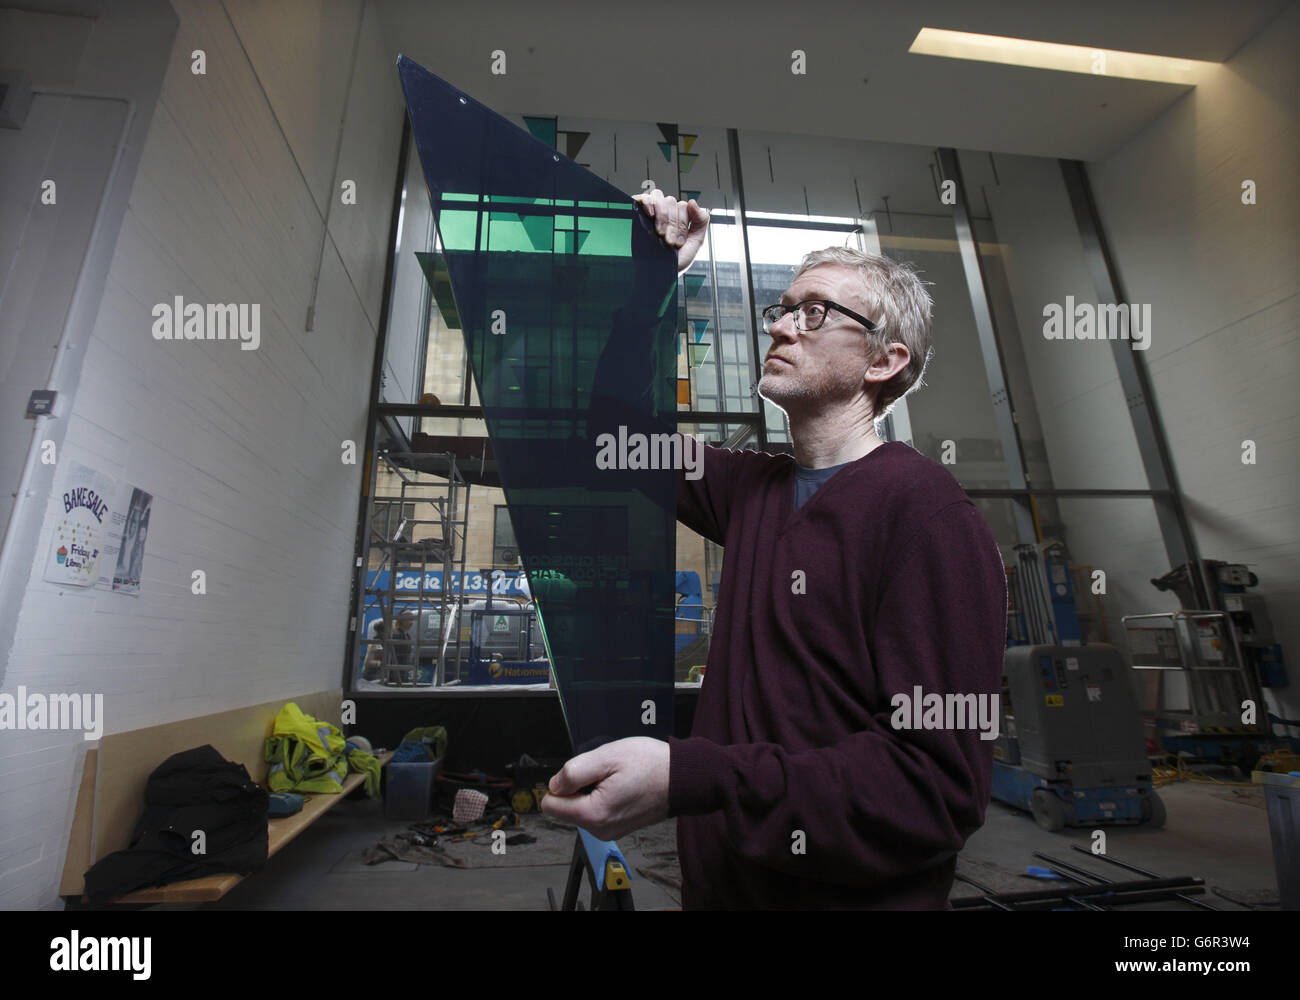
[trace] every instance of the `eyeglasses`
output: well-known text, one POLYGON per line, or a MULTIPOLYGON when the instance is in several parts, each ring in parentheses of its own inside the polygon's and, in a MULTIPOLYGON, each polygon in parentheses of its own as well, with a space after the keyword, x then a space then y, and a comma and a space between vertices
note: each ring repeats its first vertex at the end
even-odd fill
POLYGON ((786 314, 791 312, 795 313, 795 326, 801 332, 809 332, 817 330, 822 326, 829 311, 833 309, 840 312, 861 324, 870 332, 876 332, 876 324, 865 317, 843 306, 829 300, 806 300, 794 306, 777 304, 766 307, 761 313, 764 332, 770 333, 773 326, 786 314))

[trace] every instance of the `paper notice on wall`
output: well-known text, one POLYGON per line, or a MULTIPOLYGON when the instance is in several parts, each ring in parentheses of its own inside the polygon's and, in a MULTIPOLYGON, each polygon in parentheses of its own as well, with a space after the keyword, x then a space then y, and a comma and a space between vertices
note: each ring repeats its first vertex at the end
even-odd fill
POLYGON ((128 484, 119 483, 110 500, 109 512, 106 518, 107 529, 98 570, 98 577, 94 585, 96 589, 112 591, 113 585, 113 575, 116 567, 126 522, 127 511, 133 487, 128 484))
POLYGON ((59 508, 43 575, 45 580, 59 584, 86 587, 93 586, 98 579, 104 546, 110 530, 110 510, 118 486, 114 478, 74 461, 69 463, 62 487, 57 496, 59 508))
POLYGON ((136 487, 128 487, 123 490, 125 517, 113 575, 112 589, 117 592, 138 596, 143 565, 143 559, 151 511, 152 495, 136 487))

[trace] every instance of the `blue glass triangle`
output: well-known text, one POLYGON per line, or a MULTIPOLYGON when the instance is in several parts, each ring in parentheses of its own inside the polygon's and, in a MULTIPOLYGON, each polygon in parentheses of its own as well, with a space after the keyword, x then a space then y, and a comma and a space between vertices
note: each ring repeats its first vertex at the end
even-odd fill
POLYGON ((673 717, 676 471, 666 465, 665 450, 653 451, 676 430, 676 258, 628 196, 404 56, 397 64, 443 250, 438 275, 445 264, 520 553, 535 600, 574 750, 578 752, 631 735, 669 736, 673 717), (552 244, 534 238, 548 228, 567 238, 552 244), (493 211, 517 214, 522 223, 489 218, 493 211), (646 700, 654 703, 654 723, 643 724, 646 700))

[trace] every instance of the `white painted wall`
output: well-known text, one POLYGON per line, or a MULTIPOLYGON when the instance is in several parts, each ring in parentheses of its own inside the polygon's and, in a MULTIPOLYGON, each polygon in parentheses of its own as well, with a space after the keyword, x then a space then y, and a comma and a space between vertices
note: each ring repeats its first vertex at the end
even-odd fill
MULTIPOLYGON (((0 435, 0 528, 7 522, 35 426, 23 416, 29 391, 46 386, 62 327, 58 311, 66 312, 112 157, 111 142, 116 139, 126 108, 121 103, 107 109, 99 102, 44 95, 34 98, 23 130, 0 129, 0 417, 7 431, 0 435), (54 205, 30 196, 46 180, 54 181, 54 205), (74 164, 70 154, 74 141, 80 156, 74 164)), ((65 87, 73 84, 94 23, 90 19, 0 8, 0 69, 23 72, 41 84, 65 87)))
MULTIPOLYGON (((179 28, 69 412, 59 461, 80 460, 151 491, 154 501, 140 597, 51 586, 39 578, 56 507, 50 493, 22 603, 2 689, 103 692, 109 733, 329 688, 340 683, 361 464, 342 465, 341 441, 363 442, 403 106, 372 8, 361 3, 174 0, 179 28), (245 352, 232 342, 157 342, 151 335, 151 306, 177 296, 198 303, 261 303, 261 348, 245 352), (329 220, 312 332, 305 329, 327 216, 329 220), (357 205, 337 204, 342 179, 357 181, 357 205), (207 573, 207 595, 190 593, 193 570, 207 573), (191 73, 191 52, 206 52, 207 75, 191 73)), ((0 908, 28 908, 54 905, 85 743, 79 733, 0 733, 0 908)))
MULTIPOLYGON (((83 365, 141 151, 147 135, 176 27, 176 16, 163 0, 120 0, 106 17, 96 2, 56 4, 61 14, 5 11, 0 52, 7 64, 27 71, 36 87, 72 89, 78 97, 37 96, 26 128, 0 136, 7 183, 0 188, 5 220, 20 220, 16 231, 7 225, 0 243, 11 265, 0 304, 4 381, 0 391, 6 448, 1 461, 8 518, 0 563, 0 690, 17 694, 7 681, 26 675, 9 669, 10 647, 43 531, 46 504, 59 468, 35 461, 36 450, 47 442, 62 454, 83 365), (33 419, 22 415, 27 391, 42 386, 60 393, 54 415, 33 419), (56 181, 56 203, 40 204, 37 181, 47 178, 56 181), (116 144, 117 168, 111 168, 109 143, 116 144)), ((0 733, 0 907, 48 905, 71 814, 70 802, 87 744, 76 734, 0 733)), ((66 691, 70 682, 64 657, 49 672, 46 690, 66 691)), ((80 622, 71 620, 62 632, 74 638, 80 622)))
POLYGON ((1300 7, 1292 4, 1218 70, 1106 161, 1088 167, 1105 231, 1128 299, 1152 304, 1155 332, 1146 359, 1197 542, 1204 557, 1247 563, 1258 575, 1289 667, 1291 686, 1274 692, 1286 717, 1300 717, 1300 421, 1300 204, 1296 194, 1300 164, 1300 7), (1245 178, 1257 182, 1258 205, 1242 205, 1240 186, 1245 178), (1242 442, 1253 439, 1259 454, 1255 465, 1242 464, 1242 442))

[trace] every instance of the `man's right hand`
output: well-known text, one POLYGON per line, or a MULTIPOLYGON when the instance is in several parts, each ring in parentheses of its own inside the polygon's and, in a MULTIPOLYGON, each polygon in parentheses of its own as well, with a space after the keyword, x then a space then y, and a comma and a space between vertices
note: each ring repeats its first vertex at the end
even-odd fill
POLYGON ((647 215, 655 221, 656 231, 667 247, 678 250, 678 274, 688 269, 706 238, 706 230, 711 215, 693 199, 684 202, 668 196, 657 188, 647 192, 633 196, 647 215))

